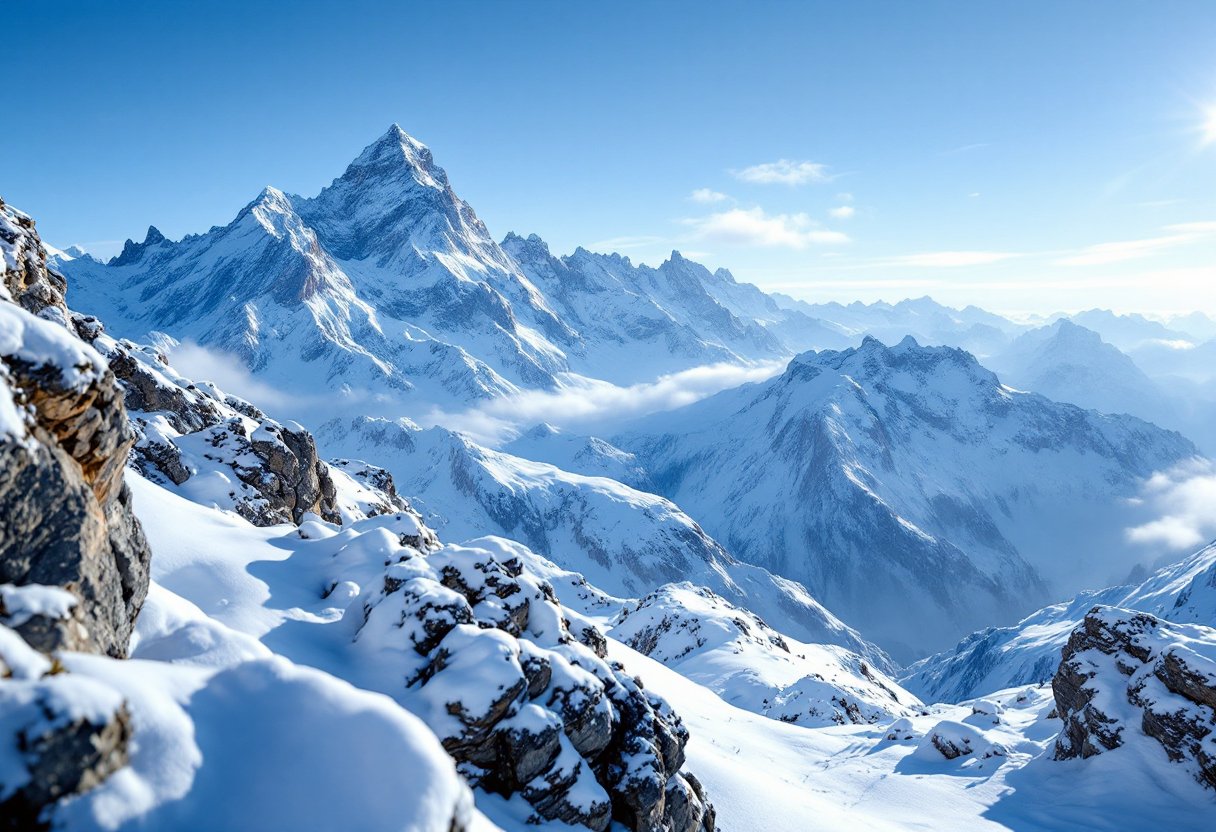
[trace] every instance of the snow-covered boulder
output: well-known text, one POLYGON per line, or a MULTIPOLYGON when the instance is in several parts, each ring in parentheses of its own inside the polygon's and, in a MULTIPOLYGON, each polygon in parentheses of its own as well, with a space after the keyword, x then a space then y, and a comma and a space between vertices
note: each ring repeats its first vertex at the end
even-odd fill
POLYGON ((1142 742, 1149 737, 1159 743, 1171 761, 1182 764, 1200 783, 1216 789, 1216 630, 1205 626, 1168 624, 1150 615, 1109 607, 1094 607, 1070 637, 1052 685, 1057 709, 1063 725, 1055 745, 1055 759, 1086 758, 1113 751, 1127 743, 1142 742))
POLYGON ((13 630, 0 625, 0 666, 4 677, 0 682, 0 823, 7 829, 47 829, 43 811, 56 802, 91 790, 127 764, 132 729, 130 715, 122 695, 109 686, 89 678, 54 670, 51 661, 28 646, 13 630))
POLYGON ((988 738, 983 731, 972 725, 952 720, 942 720, 925 733, 916 752, 921 759, 941 759, 952 760, 973 755, 978 759, 1006 756, 1004 747, 988 738))
POLYGON ((330 596, 362 587, 346 608, 345 621, 352 629, 354 655, 381 680, 377 683, 428 722, 471 783, 493 793, 522 795, 539 817, 604 831, 614 819, 632 830, 672 829, 682 832, 713 828, 713 811, 698 785, 682 773, 687 732, 665 701, 648 693, 622 666, 604 661, 604 638, 594 626, 560 605, 550 584, 531 575, 508 543, 483 540, 485 548, 416 546, 418 521, 408 515, 385 515, 356 523, 350 530, 317 539, 306 548, 326 569, 330 596))
POLYGON ((772 718, 809 727, 849 724, 868 724, 913 714, 920 706, 919 701, 858 654, 836 645, 806 644, 778 633, 752 612, 735 606, 708 589, 685 582, 660 588, 623 613, 610 632, 611 636, 714 691, 727 702, 772 718))

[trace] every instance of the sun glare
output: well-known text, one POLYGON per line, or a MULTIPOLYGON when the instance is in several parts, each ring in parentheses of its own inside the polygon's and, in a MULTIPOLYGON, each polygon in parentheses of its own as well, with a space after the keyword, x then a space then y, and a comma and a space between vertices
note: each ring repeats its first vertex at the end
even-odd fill
POLYGON ((1202 127, 1202 140, 1204 145, 1216 144, 1216 106, 1208 108, 1205 112, 1205 118, 1202 127))

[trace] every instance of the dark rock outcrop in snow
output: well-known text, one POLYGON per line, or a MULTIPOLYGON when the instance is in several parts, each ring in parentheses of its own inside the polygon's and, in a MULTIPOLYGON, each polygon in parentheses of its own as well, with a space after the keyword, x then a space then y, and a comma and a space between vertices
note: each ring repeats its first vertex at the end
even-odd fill
MULTIPOLYGON (((64 326, 35 316, 14 302, 10 286, 25 286, 27 292, 40 285, 54 285, 41 265, 46 258, 30 221, 24 237, 3 240, 5 298, 0 298, 0 583, 19 585, 36 584, 64 587, 79 601, 63 619, 34 614, 19 627, 39 650, 71 649, 123 657, 133 624, 147 591, 150 551, 130 505, 130 494, 122 479, 127 454, 135 440, 122 403, 123 391, 99 355, 64 326), (14 275, 13 260, 24 269, 14 275)), ((1 212, 7 230, 20 222, 22 216, 5 206, 1 212)), ((68 320, 61 307, 45 307, 59 309, 61 324, 68 320)))
POLYGON ((0 452, 0 744, 15 747, 20 765, 5 764, 0 780, 0 829, 45 829, 44 809, 62 798, 88 791, 126 764, 131 725, 125 702, 113 689, 60 671, 44 654, 69 649, 124 658, 134 622, 148 591, 150 550, 131 508, 131 494, 122 479, 126 458, 134 440, 122 402, 123 390, 100 356, 77 336, 93 330, 91 322, 66 310, 63 279, 45 268, 46 256, 31 219, 0 202, 0 452))
POLYGON ((1112 751, 1145 735, 1159 742, 1171 761, 1184 764, 1201 784, 1216 789, 1216 649, 1216 631, 1208 627, 1168 624, 1150 615, 1109 607, 1094 607, 1070 637, 1052 687, 1062 727, 1055 746, 1055 759, 1085 758, 1112 751))
MULTIPOLYGON (((507 546, 492 550, 492 538, 480 542, 488 548, 416 546, 419 524, 417 515, 398 515, 364 521, 375 526, 336 550, 331 561, 339 566, 358 560, 354 550, 369 546, 389 564, 348 607, 347 616, 357 621, 356 650, 368 652, 406 681, 398 698, 430 724, 471 784, 502 795, 521 794, 540 817, 603 831, 615 820, 632 830, 712 831, 714 813, 698 783, 682 774, 688 732, 664 700, 650 693, 619 664, 605 661, 604 641, 592 625, 559 605, 551 585, 532 576, 507 546)), ((333 574, 331 584, 342 585, 342 574, 333 574)))
POLYGON ((155 348, 100 336, 94 342, 126 389, 125 402, 137 435, 132 462, 140 473, 153 480, 181 485, 210 463, 228 468, 237 480, 229 492, 232 508, 257 526, 300 522, 306 513, 317 514, 329 522, 342 522, 335 504, 336 491, 327 466, 319 459, 312 434, 294 422, 282 424, 270 419, 250 403, 223 392, 208 382, 194 383, 178 375, 169 365, 166 356, 155 348))
POLYGON ((0 829, 35 830, 50 828, 42 811, 63 798, 89 791, 127 763, 132 726, 125 702, 116 691, 94 680, 57 671, 48 659, 30 648, 11 630, 0 625, 0 706, 5 731, 0 736, 0 744, 15 745, 21 765, 18 771, 7 765, 0 777, 0 829))

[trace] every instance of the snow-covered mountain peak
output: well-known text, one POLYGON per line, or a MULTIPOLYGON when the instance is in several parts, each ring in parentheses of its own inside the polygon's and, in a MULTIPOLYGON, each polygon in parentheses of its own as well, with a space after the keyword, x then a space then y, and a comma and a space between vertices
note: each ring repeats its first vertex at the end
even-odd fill
POLYGON ((444 268, 460 276, 476 280, 484 279, 487 273, 510 273, 511 265, 469 205, 455 196, 444 170, 435 163, 431 150, 395 126, 365 149, 332 184, 314 198, 293 200, 296 209, 309 225, 317 229, 322 245, 339 260, 371 260, 379 267, 417 271, 439 258, 444 268))
POLYGON ((364 149, 335 183, 342 180, 361 182, 373 176, 394 176, 405 170, 421 184, 433 187, 448 188, 447 173, 435 164, 432 152, 427 146, 413 138, 395 122, 382 136, 364 149))
POLYGON ((131 239, 127 239, 121 253, 115 258, 110 261, 110 265, 121 266, 139 261, 143 257, 145 252, 152 247, 168 241, 154 225, 149 227, 143 243, 137 243, 131 239))
POLYGON ((964 350, 948 347, 921 346, 910 334, 890 348, 874 336, 865 336, 859 347, 836 351, 807 352, 794 358, 785 372, 786 383, 815 378, 821 371, 829 370, 840 376, 847 376, 860 382, 867 381, 882 384, 891 384, 901 377, 923 392, 970 394, 979 393, 984 397, 1001 393, 1001 385, 995 374, 981 366, 973 356, 964 350))

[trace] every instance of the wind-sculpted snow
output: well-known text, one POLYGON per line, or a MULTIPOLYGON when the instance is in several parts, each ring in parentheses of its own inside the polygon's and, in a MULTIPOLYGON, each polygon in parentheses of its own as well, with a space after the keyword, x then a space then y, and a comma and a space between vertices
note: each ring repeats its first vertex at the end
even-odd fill
POLYGON ((1197 453, 1186 439, 1130 417, 1108 417, 1006 388, 967 353, 949 348, 922 348, 909 338, 891 349, 869 338, 859 349, 798 356, 779 379, 726 392, 670 413, 648 417, 612 442, 642 461, 659 492, 677 503, 739 558, 805 584, 817 598, 905 662, 987 623, 1015 620, 1047 599, 1048 582, 1059 591, 1071 591, 1126 574, 1141 556, 1120 535, 1134 512, 1122 500, 1136 495, 1141 479, 1197 453))
POLYGON ((1210 545, 1176 564, 1162 568, 1140 584, 1082 592, 1069 601, 1039 610, 1012 627, 988 628, 969 635, 954 648, 918 662, 901 675, 901 684, 926 700, 954 702, 1017 685, 1044 683, 1053 677, 1060 662, 1060 652, 1087 612, 1097 604, 1150 613, 1164 621, 1216 626, 1216 545, 1210 545))
POLYGON ((443 537, 459 540, 493 533, 515 539, 564 568, 583 574, 592 584, 617 597, 639 597, 669 582, 686 580, 707 587, 737 605, 755 612, 781 631, 807 642, 837 644, 857 652, 883 671, 894 669, 888 657, 817 602, 803 586, 736 560, 672 502, 603 477, 579 475, 481 447, 460 435, 438 428, 420 430, 414 425, 364 418, 346 424, 336 420, 321 427, 318 439, 326 447, 357 456, 373 456, 395 473, 399 490, 410 495, 443 537))
POLYGON ((611 636, 715 692, 730 704, 786 722, 811 727, 850 724, 869 724, 915 714, 920 706, 918 700, 855 653, 833 645, 805 644, 780 634, 751 612, 734 606, 707 589, 683 583, 664 586, 625 611, 610 630, 611 636))
POLYGON ((11 671, 0 683, 0 819, 12 829, 160 830, 312 828, 465 832, 475 817, 472 797, 439 742, 421 721, 381 695, 361 691, 322 672, 294 665, 260 647, 231 650, 241 635, 211 621, 184 600, 155 587, 148 606, 151 618, 172 623, 159 641, 156 659, 117 660, 68 652, 57 653, 55 664, 26 647, 12 631, 0 626, 0 656, 11 671))

